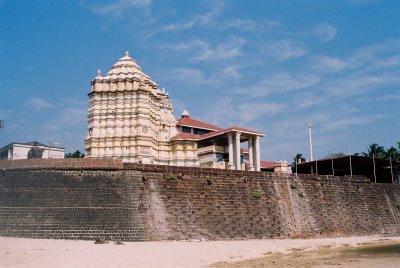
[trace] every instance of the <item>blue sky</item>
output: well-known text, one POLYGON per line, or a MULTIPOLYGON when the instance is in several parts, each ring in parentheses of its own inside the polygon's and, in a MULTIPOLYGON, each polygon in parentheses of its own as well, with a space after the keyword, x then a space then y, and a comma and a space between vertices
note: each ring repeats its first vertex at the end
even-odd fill
POLYGON ((289 160, 299 151, 308 157, 307 122, 310 118, 313 122, 314 152, 316 157, 323 157, 331 152, 365 151, 367 145, 376 142, 386 147, 395 144, 400 137, 400 90, 399 1, 347 0, 339 1, 157 1, 153 0, 77 1, 12 1, 2 0, 0 4, 0 119, 6 120, 6 128, 0 131, 0 146, 16 141, 57 142, 69 150, 82 149, 86 130, 87 95, 91 80, 99 68, 105 73, 127 49, 149 76, 169 92, 177 118, 183 109, 188 109, 192 117, 224 126, 238 125, 263 131, 267 134, 262 141, 262 159, 289 160))

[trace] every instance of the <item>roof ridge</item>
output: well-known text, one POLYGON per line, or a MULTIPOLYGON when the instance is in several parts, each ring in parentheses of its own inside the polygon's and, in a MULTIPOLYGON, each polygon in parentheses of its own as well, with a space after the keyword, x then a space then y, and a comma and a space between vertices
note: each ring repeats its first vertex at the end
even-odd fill
POLYGON ((224 128, 219 127, 201 120, 195 119, 189 116, 183 116, 185 117, 181 117, 178 121, 178 124, 176 125, 188 126, 202 128, 212 130, 218 131, 216 130, 221 130, 224 128), (196 124, 200 124, 204 126, 196 126, 196 124), (192 123, 193 125, 189 124, 192 123), (189 121, 187 122, 184 121, 189 121))

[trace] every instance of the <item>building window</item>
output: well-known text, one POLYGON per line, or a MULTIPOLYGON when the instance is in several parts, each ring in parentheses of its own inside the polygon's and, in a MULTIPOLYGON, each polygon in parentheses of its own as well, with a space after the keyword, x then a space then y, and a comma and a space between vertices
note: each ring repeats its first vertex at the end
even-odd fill
POLYGON ((182 132, 189 133, 191 133, 191 128, 190 127, 182 126, 182 132))
POLYGON ((193 129, 193 134, 196 134, 201 135, 207 133, 211 132, 210 131, 202 129, 194 128, 193 129))
POLYGON ((215 160, 216 162, 220 162, 224 161, 224 155, 219 153, 215 154, 215 160))

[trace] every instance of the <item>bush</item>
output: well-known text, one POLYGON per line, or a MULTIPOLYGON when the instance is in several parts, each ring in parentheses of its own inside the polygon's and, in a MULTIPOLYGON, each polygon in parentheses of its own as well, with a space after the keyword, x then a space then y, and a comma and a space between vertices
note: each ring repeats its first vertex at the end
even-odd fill
POLYGON ((172 172, 170 172, 166 174, 165 177, 167 180, 174 180, 178 179, 177 175, 176 177, 172 172))
POLYGON ((261 191, 257 190, 254 190, 251 194, 253 198, 258 199, 260 199, 262 195, 261 191))

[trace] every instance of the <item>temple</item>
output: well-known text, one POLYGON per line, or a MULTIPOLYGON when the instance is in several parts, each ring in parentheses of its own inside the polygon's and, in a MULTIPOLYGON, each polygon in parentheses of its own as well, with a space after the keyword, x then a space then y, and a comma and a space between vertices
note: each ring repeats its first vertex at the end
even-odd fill
POLYGON ((260 139, 264 134, 255 130, 234 126, 223 128, 192 118, 188 112, 184 111, 178 121, 174 116, 168 94, 157 85, 127 53, 114 64, 109 72, 103 76, 99 70, 96 76, 91 82, 91 89, 89 94, 88 123, 88 132, 85 142, 86 156, 90 158, 118 158, 128 162, 133 162, 185 166, 195 166, 239 170, 259 171, 261 167, 260 154, 260 139), (242 143, 248 143, 245 148, 240 147, 242 143))

